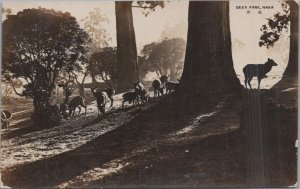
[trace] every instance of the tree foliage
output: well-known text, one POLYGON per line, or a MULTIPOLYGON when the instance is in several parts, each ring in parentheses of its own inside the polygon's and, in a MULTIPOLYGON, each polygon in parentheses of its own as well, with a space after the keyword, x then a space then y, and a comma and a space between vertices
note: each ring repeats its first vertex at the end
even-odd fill
POLYGON ((81 29, 75 18, 68 13, 59 12, 42 8, 36 9, 25 9, 19 12, 15 15, 8 15, 7 19, 3 22, 3 68, 4 76, 10 81, 17 79, 21 79, 25 84, 21 93, 15 92, 19 95, 33 98, 35 111, 40 112, 44 111, 49 102, 50 95, 58 76, 65 71, 71 71, 80 66, 86 62, 85 54, 89 38, 86 32, 81 29))
POLYGON ((136 1, 137 5, 132 7, 136 7, 144 9, 142 11, 145 16, 148 16, 150 12, 154 12, 158 6, 159 7, 164 8, 165 4, 164 1, 136 1))
POLYGON ((260 38, 259 45, 260 46, 265 46, 268 48, 273 46, 275 42, 277 42, 279 40, 283 33, 284 32, 288 31, 288 27, 290 22, 290 7, 286 0, 281 3, 282 9, 284 11, 280 12, 277 12, 277 13, 273 15, 273 17, 267 19, 269 23, 262 25, 261 29, 260 29, 263 33, 260 38))
POLYGON ((93 11, 89 12, 88 16, 87 16, 80 21, 84 23, 84 30, 87 32, 91 39, 91 43, 89 43, 89 53, 90 55, 100 50, 101 48, 108 47, 109 43, 111 40, 111 38, 108 32, 105 28, 104 25, 109 23, 108 17, 105 14, 101 13, 101 9, 97 8, 96 7, 93 11))
POLYGON ((181 75, 183 67, 183 60, 185 52, 185 47, 186 43, 183 39, 179 38, 174 38, 172 39, 166 39, 159 43, 152 43, 144 46, 141 52, 141 56, 139 59, 140 68, 140 72, 145 74, 146 69, 148 71, 155 72, 159 77, 163 75, 169 75, 172 80, 176 80, 181 75))
MULTIPOLYGON (((102 48, 108 47, 110 41, 112 40, 108 32, 105 28, 105 24, 109 24, 109 20, 107 16, 101 12, 101 9, 97 8, 93 9, 95 10, 89 12, 87 16, 83 19, 80 21, 84 23, 84 29, 88 34, 90 36, 91 42, 89 43, 87 55, 88 59, 89 59, 92 54, 101 51, 102 48)), ((80 69, 75 71, 76 75, 80 75, 82 77, 76 77, 76 81, 79 86, 80 86, 80 90, 83 96, 83 84, 88 76, 92 76, 92 80, 95 84, 97 82, 95 78, 97 74, 94 73, 89 71, 88 66, 89 62, 87 62, 87 64, 80 69)))
POLYGON ((101 51, 92 54, 89 61, 88 70, 98 77, 106 83, 109 87, 113 87, 114 88, 116 87, 117 71, 117 48, 115 47, 108 47, 101 49, 101 51))
POLYGON ((5 17, 6 17, 12 13, 10 12, 12 12, 10 8, 6 8, 2 7, 2 16, 5 17))

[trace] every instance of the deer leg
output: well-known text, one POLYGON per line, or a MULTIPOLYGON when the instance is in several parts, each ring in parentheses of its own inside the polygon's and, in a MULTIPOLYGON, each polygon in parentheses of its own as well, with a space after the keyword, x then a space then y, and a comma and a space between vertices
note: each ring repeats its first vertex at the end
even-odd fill
POLYGON ((247 78, 245 78, 244 83, 247 91, 247 78))
POLYGON ((123 110, 124 108, 124 104, 125 102, 123 100, 122 105, 123 110))
POLYGON ((251 90, 252 90, 251 83, 250 85, 252 78, 248 78, 248 83, 251 90))
POLYGON ((81 111, 81 107, 79 105, 78 107, 79 111, 78 115, 80 115, 81 111))
POLYGON ((258 78, 258 90, 260 90, 260 88, 261 78, 258 78))
POLYGON ((111 106, 110 107, 114 106, 113 105, 114 100, 113 97, 110 97, 111 102, 111 106))
POLYGON ((141 96, 140 96, 137 101, 137 103, 136 101, 137 105, 141 105, 142 104, 142 100, 141 96))
POLYGON ((101 107, 101 109, 100 109, 102 114, 105 115, 105 107, 101 107))
POLYGON ((5 120, 3 121, 4 125, 3 123, 3 129, 7 129, 7 120, 5 120))

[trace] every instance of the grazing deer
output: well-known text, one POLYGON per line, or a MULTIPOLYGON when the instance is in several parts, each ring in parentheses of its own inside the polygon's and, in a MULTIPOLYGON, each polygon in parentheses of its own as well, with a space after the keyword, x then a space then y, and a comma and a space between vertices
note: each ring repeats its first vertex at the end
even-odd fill
POLYGON ((115 90, 111 88, 108 88, 104 90, 105 91, 102 91, 106 93, 108 98, 110 99, 111 103, 110 107, 114 106, 113 105, 114 100, 113 97, 114 93, 115 95, 115 90))
POLYGON ((8 129, 10 124, 10 120, 12 119, 12 115, 14 115, 12 113, 6 110, 1 110, 1 126, 2 124, 4 129, 8 129))
POLYGON ((142 83, 138 82, 137 83, 133 83, 133 86, 135 91, 138 96, 139 99, 140 97, 141 102, 145 102, 147 101, 149 97, 149 93, 148 92, 145 88, 142 83))
POLYGON ((133 103, 133 107, 135 106, 135 102, 139 103, 138 102, 138 94, 135 90, 134 92, 128 92, 123 94, 123 97, 122 108, 124 108, 124 103, 127 102, 130 104, 133 103))
POLYGON ((104 115, 105 115, 105 106, 109 98, 107 94, 107 92, 95 91, 96 87, 93 88, 90 88, 93 94, 93 95, 96 99, 98 111, 98 118, 100 115, 99 111, 100 112, 104 115))
POLYGON ((170 91, 175 91, 178 87, 179 86, 179 82, 169 81, 165 84, 166 89, 166 93, 168 94, 172 92, 170 91))
POLYGON ((67 111, 69 108, 68 107, 68 103, 65 102, 61 104, 59 108, 60 109, 60 113, 62 114, 64 118, 67 118, 68 116, 67 111))
POLYGON ((273 60, 269 58, 265 64, 250 64, 246 65, 243 69, 243 71, 245 78, 245 86, 247 91, 247 82, 251 90, 252 88, 250 83, 253 77, 257 77, 258 81, 258 91, 260 88, 261 79, 268 77, 265 75, 271 70, 273 66, 277 66, 277 63, 273 60))
POLYGON ((79 114, 80 116, 81 109, 80 105, 81 106, 85 108, 85 116, 86 114, 86 108, 87 108, 85 104, 84 103, 83 97, 79 96, 74 97, 71 101, 70 101, 68 105, 69 111, 69 116, 74 115, 77 107, 79 110, 78 116, 79 114))
POLYGON ((164 92, 164 87, 160 81, 156 79, 157 80, 155 80, 152 82, 152 86, 154 90, 154 97, 159 97, 161 93, 162 96, 164 92))

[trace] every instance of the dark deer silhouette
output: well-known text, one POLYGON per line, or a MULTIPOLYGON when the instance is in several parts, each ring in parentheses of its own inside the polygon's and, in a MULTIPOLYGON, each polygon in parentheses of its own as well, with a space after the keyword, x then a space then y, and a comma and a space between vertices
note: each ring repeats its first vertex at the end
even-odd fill
POLYGON ((179 86, 179 82, 169 81, 165 84, 166 89, 166 93, 168 94, 172 92, 170 91, 175 91, 178 87, 179 86))
POLYGON ((1 110, 1 122, 4 129, 8 129, 10 124, 10 120, 12 119, 13 114, 10 112, 6 110, 1 110))
POLYGON ((262 79, 267 77, 266 74, 271 70, 273 66, 277 66, 277 62, 276 64, 275 61, 269 58, 265 64, 250 64, 246 65, 243 69, 243 71, 245 78, 245 86, 247 91, 247 83, 249 86, 251 90, 252 88, 250 83, 253 77, 257 77, 258 81, 258 89, 260 89, 260 84, 262 79))
POLYGON ((123 97, 122 108, 124 108, 124 103, 127 102, 130 104, 133 103, 133 107, 135 106, 135 102, 139 103, 138 102, 138 94, 135 90, 134 92, 127 92, 123 94, 123 97))
POLYGON ((141 82, 136 82, 138 83, 133 83, 133 86, 135 91, 139 98, 142 103, 146 102, 147 100, 148 102, 149 97, 149 93, 145 88, 141 82))
POLYGON ((98 111, 98 118, 100 115, 100 111, 104 116, 106 112, 105 111, 105 106, 109 98, 106 92, 100 91, 95 91, 96 87, 92 88, 90 88, 92 91, 93 95, 96 99, 98 111))
POLYGON ((68 105, 69 111, 69 116, 74 115, 77 107, 79 110, 78 116, 79 115, 80 115, 81 110, 81 106, 85 108, 85 116, 86 114, 86 108, 87 108, 85 104, 84 103, 83 97, 79 96, 75 96, 69 103, 68 105))
POLYGON ((108 98, 110 99, 111 103, 110 107, 114 106, 113 105, 114 100, 113 95, 115 94, 115 90, 111 88, 108 88, 104 90, 105 91, 102 91, 106 93, 108 98))
POLYGON ((152 82, 152 86, 154 91, 154 97, 159 97, 159 96, 164 94, 164 87, 162 83, 158 80, 157 79, 152 82))

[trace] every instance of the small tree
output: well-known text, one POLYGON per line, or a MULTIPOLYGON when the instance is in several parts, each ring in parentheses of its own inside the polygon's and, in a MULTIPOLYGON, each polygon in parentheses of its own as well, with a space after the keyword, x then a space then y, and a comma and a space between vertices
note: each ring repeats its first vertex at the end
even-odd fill
POLYGON ((88 65, 85 65, 82 69, 82 66, 79 70, 75 71, 72 72, 73 77, 77 84, 80 96, 84 97, 85 96, 84 87, 84 82, 85 82, 87 77, 89 76, 91 72, 88 69, 88 65), (80 76, 82 77, 79 77, 80 76))
MULTIPOLYGON (((109 21, 106 15, 102 13, 101 14, 101 9, 97 8, 96 7, 93 11, 89 12, 88 16, 87 16, 80 21, 84 23, 84 30, 87 32, 91 39, 91 43, 89 43, 89 49, 87 53, 87 58, 89 59, 91 55, 97 52, 101 51, 102 48, 108 47, 110 41, 112 40, 104 25, 109 23, 109 21)), ((92 79, 92 83, 96 84, 97 81, 96 78, 97 73, 93 72, 89 72, 88 67, 89 66, 87 66, 77 72, 78 74, 82 76, 82 80, 80 82, 78 77, 77 76, 76 81, 79 86, 80 94, 84 91, 83 84, 86 78, 86 77, 90 75, 92 79)), ((83 94, 80 95, 84 95, 84 93, 83 94)))
POLYGON ((88 67, 88 70, 96 76, 100 77, 106 84, 108 86, 114 88, 116 87, 117 67, 117 49, 114 47, 106 47, 108 48, 104 48, 99 52, 94 53, 91 55, 88 67))
POLYGON ((67 104, 69 103, 69 98, 72 94, 76 88, 74 86, 75 77, 77 77, 77 75, 74 75, 72 67, 67 67, 63 70, 62 75, 64 76, 60 78, 60 81, 63 81, 63 83, 60 83, 59 86, 63 88, 65 97, 64 103, 67 104))
MULTIPOLYGON (((13 92, 13 89, 11 85, 11 82, 6 80, 5 77, 2 77, 1 80, 1 91, 2 103, 6 102, 11 100, 11 96, 13 92)), ((21 85, 22 87, 22 82, 19 80, 15 80, 14 82, 14 86, 20 87, 21 85)))
POLYGON ((86 43, 89 37, 79 26, 75 18, 68 13, 56 12, 57 11, 40 8, 38 9, 26 9, 14 15, 9 15, 3 23, 3 68, 6 78, 10 81, 17 79, 21 79, 26 83, 23 87, 23 91, 19 93, 15 90, 16 94, 32 98, 34 107, 34 117, 38 123, 45 124, 49 123, 49 108, 50 106, 49 99, 58 77, 66 67, 73 67, 78 66, 85 61, 86 43))
POLYGON ((163 75, 169 75, 172 80, 176 80, 181 74, 183 67, 183 60, 185 52, 185 41, 180 38, 175 38, 171 39, 166 39, 159 43, 152 43, 144 46, 141 52, 143 56, 142 60, 147 60, 145 61, 141 61, 140 69, 142 73, 144 69, 148 69, 148 71, 152 71, 156 72, 157 76, 159 77, 163 75))

